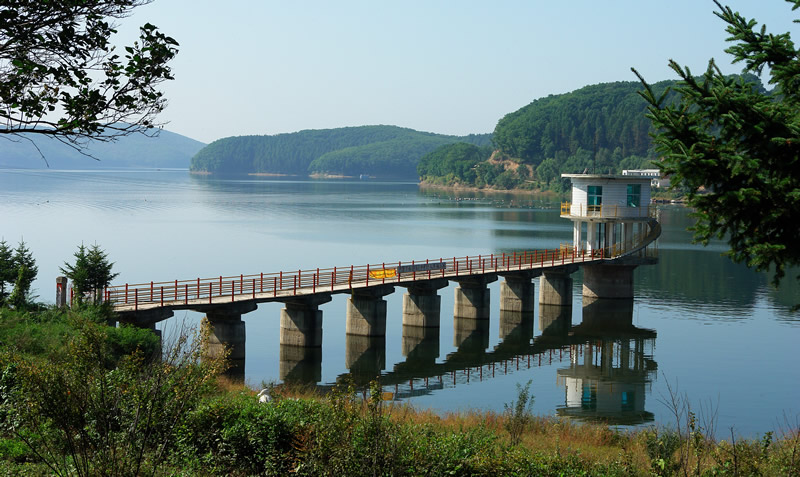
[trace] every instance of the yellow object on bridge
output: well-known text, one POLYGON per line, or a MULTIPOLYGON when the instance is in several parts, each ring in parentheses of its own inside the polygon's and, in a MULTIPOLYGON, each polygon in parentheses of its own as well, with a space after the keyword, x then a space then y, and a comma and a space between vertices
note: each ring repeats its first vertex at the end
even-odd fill
POLYGON ((390 278, 396 277, 396 269, 381 269, 379 270, 374 270, 370 271, 370 276, 375 279, 379 279, 390 278))

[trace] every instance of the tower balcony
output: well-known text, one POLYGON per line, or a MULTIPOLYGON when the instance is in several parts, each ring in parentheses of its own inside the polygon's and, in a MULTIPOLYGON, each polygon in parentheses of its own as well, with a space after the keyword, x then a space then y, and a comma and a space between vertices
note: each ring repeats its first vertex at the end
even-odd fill
POLYGON ((645 220, 651 217, 655 217, 656 211, 656 207, 652 207, 648 205, 636 207, 612 204, 608 205, 590 205, 578 203, 561 202, 561 218, 578 219, 640 219, 645 220))

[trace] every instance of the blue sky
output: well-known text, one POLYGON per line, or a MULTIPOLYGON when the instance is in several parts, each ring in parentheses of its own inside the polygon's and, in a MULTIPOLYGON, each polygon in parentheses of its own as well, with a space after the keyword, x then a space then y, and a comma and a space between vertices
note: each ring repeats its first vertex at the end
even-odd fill
MULTIPOLYGON (((229 136, 278 133, 369 124, 390 124, 426 131, 456 135, 491 132, 500 118, 540 97, 568 92, 589 84, 636 80, 629 67, 636 67, 650 82, 676 77, 666 65, 670 57, 700 74, 713 56, 726 73, 739 72, 726 53, 724 23, 713 14, 716 7, 711 0, 455 1, 336 1, 159 0, 139 8, 120 24, 119 45, 130 43, 139 25, 150 21, 181 44, 173 69, 176 79, 163 87, 171 103, 160 119, 169 122, 166 129, 206 142, 229 136)), ((776 33, 799 31, 789 4, 781 0, 738 0, 723 2, 776 33)))

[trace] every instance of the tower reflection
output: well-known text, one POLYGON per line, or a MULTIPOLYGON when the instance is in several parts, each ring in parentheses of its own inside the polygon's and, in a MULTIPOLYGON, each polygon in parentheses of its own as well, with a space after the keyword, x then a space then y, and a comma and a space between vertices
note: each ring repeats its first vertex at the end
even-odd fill
POLYGON ((584 300, 583 323, 572 328, 571 333, 574 340, 570 347, 570 366, 557 370, 559 383, 565 387, 565 406, 557 409, 557 415, 585 421, 598 421, 616 425, 634 425, 652 421, 654 414, 645 410, 645 395, 656 373, 657 366, 652 356, 656 335, 656 331, 635 327, 632 322, 633 312, 633 300, 608 299, 584 300))

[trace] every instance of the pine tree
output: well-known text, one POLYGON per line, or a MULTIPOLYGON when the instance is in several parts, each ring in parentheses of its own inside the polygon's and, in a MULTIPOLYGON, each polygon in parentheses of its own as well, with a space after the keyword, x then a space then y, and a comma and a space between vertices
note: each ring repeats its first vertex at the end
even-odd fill
POLYGON ((30 301, 30 291, 33 283, 38 273, 38 268, 35 263, 35 259, 23 240, 21 240, 14 252, 13 257, 14 289, 10 296, 8 301, 17 309, 25 307, 30 301))
POLYGON ((12 286, 17 277, 17 273, 13 258, 13 252, 5 240, 0 240, 0 306, 4 306, 12 288, 12 286))
MULTIPOLYGON (((671 60, 670 66, 682 79, 674 89, 678 94, 676 101, 665 100, 665 95, 657 95, 635 69, 646 90, 641 93, 649 104, 649 116, 657 132, 654 136, 656 146, 662 157, 660 167, 663 173, 670 175, 672 185, 687 188, 689 205, 696 210, 696 223, 692 228, 696 242, 706 244, 713 238, 727 239, 730 250, 726 253, 733 260, 763 271, 774 267, 774 285, 785 275, 785 267, 800 264, 800 250, 796 243, 800 229, 800 54, 788 33, 776 35, 766 33, 765 26, 756 31, 757 22, 743 17, 714 0, 720 10, 714 13, 726 23, 732 46, 724 50, 744 65, 744 73, 760 75, 765 71, 773 88, 769 93, 745 75, 737 77, 724 76, 712 59, 705 73, 698 79, 686 68, 671 60)), ((800 8, 800 0, 788 0, 795 9, 800 8)))
POLYGON ((100 303, 102 296, 102 292, 118 274, 112 272, 113 263, 108 261, 107 254, 96 243, 88 248, 81 244, 74 255, 75 259, 74 265, 65 262, 65 266, 60 268, 62 273, 71 280, 76 301, 78 305, 82 304, 87 294, 91 295, 93 304, 100 303))

